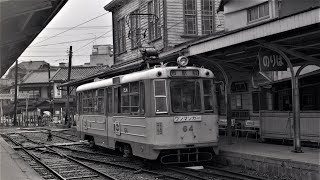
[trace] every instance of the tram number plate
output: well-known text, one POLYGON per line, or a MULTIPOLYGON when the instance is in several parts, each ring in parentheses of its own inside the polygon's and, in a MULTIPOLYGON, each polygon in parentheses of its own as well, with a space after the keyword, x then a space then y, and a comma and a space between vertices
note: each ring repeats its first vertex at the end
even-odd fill
POLYGON ((120 122, 119 121, 115 121, 114 124, 114 133, 119 136, 121 135, 121 129, 120 122))
POLYGON ((201 121, 201 116, 175 116, 174 118, 174 122, 188 122, 197 121, 201 121))

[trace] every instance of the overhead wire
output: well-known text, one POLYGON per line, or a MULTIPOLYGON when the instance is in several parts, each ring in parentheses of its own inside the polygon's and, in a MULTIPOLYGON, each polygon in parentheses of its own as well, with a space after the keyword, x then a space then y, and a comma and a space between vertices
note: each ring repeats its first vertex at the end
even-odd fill
POLYGON ((33 46, 41 43, 48 40, 58 36, 62 34, 78 27, 82 25, 92 21, 109 13, 110 12, 105 12, 107 13, 104 13, 100 15, 86 21, 70 28, 65 30, 50 37, 43 40, 32 45, 33 46))
MULTIPOLYGON (((76 33, 77 36, 82 35, 80 36, 84 35, 88 35, 91 34, 92 37, 92 34, 96 34, 105 33, 105 31, 94 31, 94 33, 76 33)), ((76 36, 74 34, 70 34, 68 35, 64 35, 56 37, 56 38, 69 37, 71 36, 72 37, 76 36)), ((50 36, 39 36, 41 37, 36 37, 39 38, 47 38, 50 36)))
MULTIPOLYGON (((112 26, 83 26, 74 28, 75 29, 99 29, 112 28, 112 26)), ((59 27, 51 27, 44 29, 47 30, 53 30, 58 29, 56 30, 61 29, 68 29, 73 27, 67 26, 65 27, 61 26, 59 27)))
MULTIPOLYGON (((39 56, 35 56, 37 55, 33 56, 32 55, 30 56, 29 55, 23 56, 19 56, 23 58, 27 57, 65 57, 69 55, 67 54, 64 55, 49 55, 45 56, 47 55, 39 56)), ((91 56, 89 55, 72 55, 75 56, 91 56)))
POLYGON ((87 39, 82 39, 71 41, 67 41, 50 44, 47 44, 35 46, 33 46, 30 48, 39 47, 49 46, 56 45, 65 44, 69 43, 76 42, 86 41, 94 39, 96 40, 98 38, 85 38, 87 39))
POLYGON ((101 38, 108 33, 112 32, 112 30, 108 31, 100 36, 96 38, 92 41, 91 41, 83 46, 77 49, 72 53, 74 53, 85 47, 95 41, 101 38))

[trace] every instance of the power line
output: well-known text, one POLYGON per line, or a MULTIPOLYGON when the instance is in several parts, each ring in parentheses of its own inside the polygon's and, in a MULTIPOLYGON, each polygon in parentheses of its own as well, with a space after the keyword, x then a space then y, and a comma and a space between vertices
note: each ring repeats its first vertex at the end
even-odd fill
MULTIPOLYGON (((89 35, 90 34, 92 37, 92 34, 96 34, 105 33, 105 31, 96 31, 92 33, 80 33, 79 33, 67 35, 63 35, 56 38, 67 37, 72 37, 82 35, 89 35)), ((39 38, 49 38, 49 36, 38 36, 40 37, 36 37, 39 38)))
MULTIPOLYGON (((112 26, 83 26, 79 27, 73 28, 73 30, 79 30, 94 29, 105 29, 112 28, 112 26)), ((56 30, 65 29, 69 29, 73 27, 68 26, 70 27, 58 27, 46 28, 43 30, 56 30)))
MULTIPOLYGON (((90 29, 94 29, 98 28, 96 29, 101 28, 112 28, 112 26, 80 26, 82 27, 77 27, 74 29, 84 29, 88 28, 90 29)), ((68 29, 73 27, 68 26, 70 27, 48 27, 44 29, 68 29)))
POLYGON ((102 38, 103 36, 112 31, 111 29, 110 31, 108 31, 102 35, 96 38, 92 41, 91 41, 83 46, 77 49, 72 53, 74 53, 85 47, 98 39, 102 38))
MULTIPOLYGON (((79 31, 94 30, 103 30, 113 28, 111 27, 107 27, 103 28, 73 28, 72 31, 79 31)), ((56 28, 54 29, 43 29, 45 30, 54 31, 66 29, 68 28, 56 28)))
POLYGON ((36 47, 53 46, 51 45, 55 45, 64 44, 75 42, 78 42, 92 40, 92 39, 96 40, 96 38, 85 38, 87 39, 83 39, 71 41, 60 42, 51 44, 47 44, 35 46, 31 46, 31 48, 36 47))
POLYGON ((54 35, 39 42, 34 44, 35 45, 39 44, 43 42, 53 38, 66 32, 76 28, 80 26, 96 19, 105 15, 109 13, 108 11, 107 13, 105 13, 101 15, 95 17, 89 20, 79 24, 70 28, 59 33, 54 35))
MULTIPOLYGON (((45 55, 41 56, 27 56, 29 55, 25 56, 21 56, 18 58, 23 57, 21 58, 32 57, 65 57, 69 55, 67 54, 65 55, 53 55, 43 56, 45 55)), ((89 55, 72 55, 75 56, 91 56, 89 55)))

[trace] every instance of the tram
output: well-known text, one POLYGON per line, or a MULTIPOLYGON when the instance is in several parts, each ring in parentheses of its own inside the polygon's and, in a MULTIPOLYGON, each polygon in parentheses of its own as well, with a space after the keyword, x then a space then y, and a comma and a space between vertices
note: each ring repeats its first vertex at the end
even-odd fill
POLYGON ((80 86, 76 89, 78 105, 76 118, 78 135, 83 139, 88 141, 93 144, 120 151, 127 155, 132 155, 151 160, 159 159, 163 163, 173 163, 196 162, 211 160, 214 154, 218 154, 218 119, 217 104, 215 92, 214 76, 213 72, 205 68, 193 67, 188 67, 186 60, 180 60, 178 66, 167 66, 162 64, 158 66, 140 71, 111 78, 85 84, 80 86))

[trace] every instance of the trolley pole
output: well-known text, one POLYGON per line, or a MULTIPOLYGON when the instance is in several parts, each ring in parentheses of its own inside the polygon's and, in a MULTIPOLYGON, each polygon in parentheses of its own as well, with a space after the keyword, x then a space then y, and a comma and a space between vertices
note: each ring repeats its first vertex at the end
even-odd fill
MULTIPOLYGON (((70 111, 70 102, 69 104, 70 96, 70 88, 68 84, 67 87, 67 95, 66 110, 66 115, 65 124, 68 125, 69 128, 71 124, 70 123, 69 115, 70 111)), ((70 82, 71 74, 72 58, 72 46, 70 46, 69 52, 69 56, 68 71, 68 76, 67 81, 70 82)))
POLYGON ((18 74, 18 60, 16 60, 15 76, 15 88, 14 103, 14 120, 13 122, 14 126, 17 126, 17 98, 18 90, 17 86, 18 88, 17 82, 18 84, 18 76, 17 78, 18 74))

